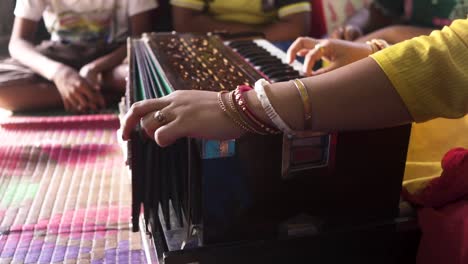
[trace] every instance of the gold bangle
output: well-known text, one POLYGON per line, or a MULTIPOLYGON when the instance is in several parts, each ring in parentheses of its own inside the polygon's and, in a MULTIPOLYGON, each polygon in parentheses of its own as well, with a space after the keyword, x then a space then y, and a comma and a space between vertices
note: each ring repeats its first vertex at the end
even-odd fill
POLYGON ((228 102, 230 107, 234 113, 238 118, 239 121, 251 131, 258 134, 263 135, 267 135, 267 133, 262 132, 253 127, 252 125, 247 122, 249 121, 244 120, 243 116, 240 114, 235 105, 233 99, 234 91, 232 91, 229 93, 228 102))
POLYGON ((226 107, 222 98, 223 93, 227 93, 227 91, 221 91, 217 93, 218 99, 218 103, 221 108, 228 116, 234 123, 243 129, 248 132, 253 132, 248 129, 248 128, 243 125, 237 120, 234 117, 228 110, 226 107))
POLYGON ((265 131, 265 134, 277 134, 281 133, 280 131, 274 128, 270 127, 266 124, 263 123, 255 117, 255 115, 251 113, 247 106, 247 104, 244 99, 242 95, 237 88, 235 91, 234 89, 234 95, 233 95, 237 104, 241 110, 238 112, 242 112, 247 118, 245 119, 252 121, 256 126, 260 128, 260 130, 265 131))
POLYGON ((310 103, 310 99, 306 88, 304 84, 301 80, 297 79, 296 78, 293 82, 299 92, 302 102, 303 103, 305 120, 307 120, 311 119, 312 115, 312 112, 310 103))
POLYGON ((229 117, 234 123, 246 131, 251 133, 255 133, 265 135, 267 134, 260 132, 247 123, 238 112, 233 102, 232 97, 233 91, 229 93, 228 98, 228 103, 227 107, 222 98, 222 94, 227 93, 226 91, 220 91, 222 92, 218 92, 218 102, 221 108, 229 117), (237 119, 236 117, 237 114, 237 119))

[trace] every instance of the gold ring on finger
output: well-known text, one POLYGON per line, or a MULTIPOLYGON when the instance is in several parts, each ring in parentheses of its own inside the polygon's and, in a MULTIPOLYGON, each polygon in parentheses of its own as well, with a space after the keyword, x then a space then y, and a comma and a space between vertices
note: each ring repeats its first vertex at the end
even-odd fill
POLYGON ((318 50, 322 53, 324 53, 324 46, 320 43, 319 43, 315 45, 314 49, 318 50))
POLYGON ((158 121, 160 123, 165 123, 167 119, 165 115, 164 115, 162 111, 158 110, 159 111, 156 111, 154 115, 154 119, 158 121))

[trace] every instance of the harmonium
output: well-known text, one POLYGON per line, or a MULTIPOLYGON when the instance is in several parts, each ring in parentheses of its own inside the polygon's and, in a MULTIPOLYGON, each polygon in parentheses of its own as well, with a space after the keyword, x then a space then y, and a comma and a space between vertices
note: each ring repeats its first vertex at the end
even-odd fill
MULTIPOLYGON (((169 147, 161 148, 138 128, 134 131, 128 144, 128 162, 132 178, 133 222, 134 232, 140 229, 152 238, 160 263, 332 263, 396 263, 391 261, 397 254, 392 245, 398 230, 399 200, 411 127, 404 125, 379 130, 317 133, 290 139, 281 135, 262 136, 249 134, 237 139, 223 141, 187 138, 181 139, 169 147)), ((297 61, 290 65, 286 63, 285 53, 263 38, 227 39, 215 34, 168 33, 145 33, 141 37, 128 39, 130 70, 125 101, 121 111, 126 112, 133 102, 164 96, 178 89, 188 89, 218 91, 235 89, 238 84, 253 85, 259 78, 266 78, 273 83, 302 77, 301 64, 297 61)))

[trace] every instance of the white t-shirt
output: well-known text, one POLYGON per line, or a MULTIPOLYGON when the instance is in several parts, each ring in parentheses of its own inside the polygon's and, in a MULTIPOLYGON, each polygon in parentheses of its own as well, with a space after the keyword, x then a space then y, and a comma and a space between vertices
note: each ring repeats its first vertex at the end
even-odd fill
POLYGON ((51 35, 51 40, 59 40, 74 43, 112 43, 118 41, 122 41, 128 36, 129 18, 132 16, 157 7, 158 5, 157 0, 17 0, 16 6, 14 12, 15 16, 35 21, 39 21, 41 17, 43 17, 46 27, 51 35))

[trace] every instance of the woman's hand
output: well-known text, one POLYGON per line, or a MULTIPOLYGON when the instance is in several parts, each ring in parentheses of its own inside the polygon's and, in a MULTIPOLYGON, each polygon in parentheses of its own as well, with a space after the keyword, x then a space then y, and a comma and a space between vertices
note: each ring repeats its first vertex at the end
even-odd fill
POLYGON ((232 122, 219 106, 217 97, 217 93, 206 91, 184 90, 180 90, 174 92, 167 96, 157 99, 150 99, 134 103, 126 115, 122 127, 122 136, 124 140, 129 140, 131 132, 139 122, 147 135, 155 140, 157 144, 163 147, 171 144, 179 138, 186 137, 191 137, 211 139, 228 139, 237 138, 245 132, 232 122))
POLYGON ((67 111, 83 112, 89 110, 96 110, 99 108, 104 106, 104 99, 100 93, 91 88, 86 80, 79 75, 77 71, 70 67, 64 65, 59 68, 54 77, 53 81, 57 88, 63 100, 64 106, 67 111))
POLYGON ((300 37, 294 41, 287 51, 287 57, 290 63, 293 62, 296 56, 300 56, 305 57, 303 68, 304 73, 309 76, 321 74, 333 70, 351 63, 366 57, 372 53, 372 49, 369 44, 359 43, 335 39, 316 39, 305 37, 300 37), (316 62, 323 58, 328 62, 327 66, 315 71, 312 70, 316 62))

